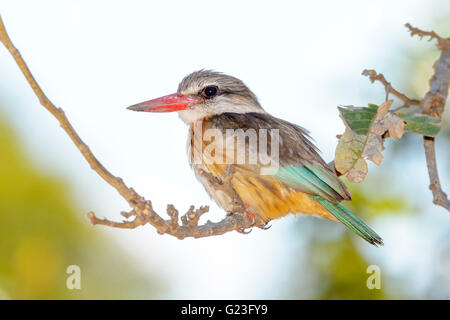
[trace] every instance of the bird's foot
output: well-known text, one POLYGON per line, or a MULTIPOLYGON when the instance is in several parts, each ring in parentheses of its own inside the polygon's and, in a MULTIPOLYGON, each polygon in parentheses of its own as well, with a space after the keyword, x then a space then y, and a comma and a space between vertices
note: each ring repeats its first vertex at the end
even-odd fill
MULTIPOLYGON (((255 219, 255 214, 249 211, 245 211, 245 213, 251 220, 252 224, 254 223, 255 219)), ((249 234, 252 230, 253 229, 249 229, 248 231, 244 228, 237 228, 236 231, 243 234, 249 234)), ((245 209, 247 209, 251 206, 249 204, 245 204, 245 209)))
POLYGON ((251 209, 249 204, 247 203, 245 204, 244 205, 245 210, 246 208, 245 214, 251 219, 252 223, 254 222, 255 218, 255 214, 250 211, 251 209))
POLYGON ((244 228, 239 228, 235 230, 238 232, 244 234, 249 234, 252 230, 253 229, 248 229, 248 230, 244 228))
POLYGON ((251 219, 252 223, 254 222, 255 218, 255 214, 249 211, 246 211, 245 214, 251 219))
POLYGON ((272 226, 273 225, 268 225, 269 222, 267 222, 262 225, 258 225, 257 227, 263 230, 267 230, 271 228, 272 226))

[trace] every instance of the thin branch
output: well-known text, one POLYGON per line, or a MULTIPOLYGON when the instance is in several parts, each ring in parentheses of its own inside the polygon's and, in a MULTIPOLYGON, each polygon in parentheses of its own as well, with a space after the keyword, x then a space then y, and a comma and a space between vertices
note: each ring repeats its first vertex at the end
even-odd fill
POLYGON ((433 203, 437 205, 441 206, 450 211, 450 202, 446 194, 443 190, 441 186, 437 167, 435 147, 435 142, 434 137, 424 137, 424 144, 427 166, 429 174, 430 180, 430 185, 429 187, 432 192, 433 196, 433 203))
POLYGON ((388 95, 391 94, 403 101, 404 105, 400 108, 404 108, 415 105, 420 106, 421 104, 421 100, 411 99, 404 94, 400 92, 393 88, 389 82, 387 81, 382 73, 378 73, 374 70, 364 69, 361 75, 368 76, 371 82, 373 83, 377 81, 381 82, 385 88, 386 94, 386 100, 388 100, 388 95))
POLYGON ((8 50, 14 58, 17 64, 42 105, 57 119, 63 129, 69 136, 94 171, 106 182, 118 191, 121 196, 126 200, 133 210, 127 213, 121 213, 126 219, 134 217, 134 219, 118 222, 97 218, 93 212, 89 212, 87 216, 90 222, 94 225, 104 225, 119 228, 135 228, 144 225, 148 223, 155 227, 158 233, 163 234, 167 233, 181 239, 188 237, 198 238, 222 234, 239 229, 244 229, 249 228, 262 223, 259 221, 252 220, 241 212, 237 212, 230 214, 224 219, 217 223, 209 221, 205 224, 200 226, 198 224, 200 217, 210 209, 207 207, 201 207, 195 211, 193 205, 186 214, 182 218, 182 226, 178 222, 178 211, 170 204, 167 210, 170 220, 165 220, 153 210, 152 203, 136 193, 134 189, 127 186, 120 177, 116 177, 107 170, 94 155, 89 148, 78 135, 61 108, 57 108, 46 96, 31 73, 20 53, 15 47, 8 35, 0 15, 0 40, 8 50))
POLYGON ((139 216, 137 216, 134 220, 128 221, 116 222, 110 221, 106 219, 101 219, 95 216, 95 215, 92 211, 87 214, 87 217, 91 223, 91 224, 96 225, 104 225, 117 228, 133 229, 137 227, 138 226, 143 225, 147 222, 139 216))

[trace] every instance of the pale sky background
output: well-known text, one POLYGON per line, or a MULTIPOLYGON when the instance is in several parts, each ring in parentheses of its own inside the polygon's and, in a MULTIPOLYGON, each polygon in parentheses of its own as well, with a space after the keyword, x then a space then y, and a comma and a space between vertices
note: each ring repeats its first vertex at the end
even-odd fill
MULTIPOLYGON (((129 105, 176 91, 179 81, 188 73, 203 68, 225 72, 241 79, 254 91, 267 112, 308 128, 326 160, 331 160, 337 143, 336 134, 343 132, 343 124, 338 118, 337 104, 363 105, 380 102, 384 96, 383 89, 360 75, 364 68, 373 68, 388 74, 387 63, 398 58, 396 48, 406 44, 413 50, 432 44, 410 38, 404 26, 407 21, 428 30, 438 11, 450 7, 449 1, 105 1, 34 1, 0 0, 0 12, 11 37, 46 94, 57 106, 61 106, 80 135, 106 167, 151 201, 161 214, 171 202, 183 213, 191 204, 212 206, 207 219, 218 220, 225 214, 209 198, 189 168, 185 151, 187 128, 175 114, 144 114, 125 110, 129 105), (367 101, 368 91, 375 100, 367 101)), ((167 235, 160 236, 149 226, 132 231, 95 227, 124 248, 139 263, 153 275, 155 269, 169 286, 168 298, 282 298, 289 281, 287 272, 294 264, 290 257, 302 246, 291 231, 295 219, 290 216, 274 222, 270 231, 255 230, 248 237, 234 232, 219 237, 179 240, 167 235)), ((119 195, 93 172, 51 115, 42 108, 7 51, 2 47, 0 51, 0 70, 2 78, 7 80, 0 85, 0 93, 9 109, 4 111, 15 127, 36 165, 57 173, 72 182, 76 196, 83 210, 80 216, 91 210, 110 219, 120 219, 119 211, 129 209, 119 195)), ((417 160, 409 162, 404 172, 416 172, 415 183, 404 187, 423 194, 424 208, 430 208, 426 219, 416 222, 403 218, 392 218, 389 224, 375 221, 371 224, 385 240, 385 248, 377 249, 360 242, 371 263, 380 265, 402 277, 411 276, 411 292, 420 292, 428 280, 423 271, 430 267, 421 253, 432 254, 431 242, 445 231, 436 231, 435 226, 450 226, 448 213, 432 206, 422 154, 417 160)), ((388 77, 393 81, 402 75, 390 73, 388 77)), ((410 178, 400 174, 397 178, 402 182, 410 178)))

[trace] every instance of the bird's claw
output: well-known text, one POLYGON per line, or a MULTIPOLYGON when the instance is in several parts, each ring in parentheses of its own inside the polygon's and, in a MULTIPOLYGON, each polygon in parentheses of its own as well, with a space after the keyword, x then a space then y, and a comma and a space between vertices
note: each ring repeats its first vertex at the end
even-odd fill
MULTIPOLYGON (((256 217, 255 214, 247 210, 246 212, 245 210, 245 215, 247 215, 250 219, 253 226, 256 217)), ((235 230, 239 232, 240 233, 244 234, 248 234, 252 231, 251 227, 248 231, 244 228, 239 228, 235 230)), ((245 209, 249 209, 250 207, 250 205, 249 204, 245 204, 245 209)), ((263 227, 267 224, 265 224, 261 227, 263 227)), ((260 227, 259 225, 258 227, 260 227)))
POLYGON ((262 225, 260 225, 257 227, 263 230, 267 230, 271 228, 272 226, 273 225, 268 225, 268 222, 267 222, 262 225))
POLYGON ((244 228, 239 228, 235 230, 238 232, 244 234, 248 234, 253 230, 251 229, 247 230, 244 228))

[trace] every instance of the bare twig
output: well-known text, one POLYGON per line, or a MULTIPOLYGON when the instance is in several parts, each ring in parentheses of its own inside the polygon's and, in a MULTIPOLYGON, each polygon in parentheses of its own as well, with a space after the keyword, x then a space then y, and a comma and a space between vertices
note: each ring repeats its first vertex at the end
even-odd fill
POLYGON ((424 37, 428 36, 430 41, 434 39, 438 41, 437 47, 438 45, 438 49, 443 50, 449 50, 450 48, 450 44, 449 42, 450 38, 443 38, 438 35, 433 31, 424 31, 418 28, 411 26, 411 24, 407 23, 405 25, 409 30, 411 34, 411 36, 418 35, 421 39, 424 37))
POLYGON ((392 94, 398 98, 403 101, 404 105, 399 108, 404 108, 415 105, 421 106, 421 100, 411 99, 404 94, 400 92, 393 88, 389 82, 385 79, 384 75, 380 73, 379 74, 374 70, 372 70, 364 69, 361 75, 368 76, 371 82, 374 83, 375 81, 379 81, 380 82, 384 85, 386 93, 386 100, 388 100, 388 94, 392 94))
MULTIPOLYGON (((434 65, 434 73, 430 81, 430 89, 422 100, 411 99, 404 94, 394 89, 381 73, 379 74, 374 70, 364 70, 362 74, 369 77, 371 82, 380 81, 384 86, 387 94, 391 93, 398 98, 403 101, 404 105, 396 109, 392 110, 393 112, 415 105, 420 106, 422 114, 430 115, 441 119, 447 99, 450 82, 450 38, 443 38, 439 36, 433 31, 423 31, 414 27, 407 23, 406 26, 411 33, 411 36, 417 35, 421 38, 428 36, 430 41, 436 39, 438 43, 437 46, 441 53, 439 58, 434 65)), ((439 178, 436 160, 435 143, 435 138, 424 136, 424 142, 426 161, 430 179, 430 189, 433 195, 433 202, 437 205, 441 206, 450 211, 450 202, 447 197, 441 186, 439 178)))
POLYGON ((46 96, 31 73, 20 53, 14 46, 7 33, 7 32, 0 15, 0 40, 8 50, 14 58, 17 64, 42 105, 57 119, 63 129, 68 135, 87 161, 93 170, 106 182, 118 191, 121 196, 126 200, 133 209, 131 212, 121 212, 126 219, 133 217, 135 219, 118 222, 97 218, 93 212, 89 212, 87 216, 90 222, 95 225, 104 225, 119 228, 135 228, 149 223, 161 234, 167 233, 180 239, 191 237, 197 238, 223 234, 241 228, 243 229, 255 226, 255 222, 241 212, 236 212, 228 216, 220 222, 216 223, 209 221, 205 224, 200 226, 198 224, 200 216, 208 211, 209 207, 201 207, 195 211, 193 206, 189 209, 188 213, 182 217, 183 226, 178 223, 178 211, 170 204, 167 210, 170 220, 166 220, 154 211, 151 202, 147 201, 124 183, 122 179, 113 175, 104 167, 78 135, 72 126, 62 109, 55 106, 46 96))

